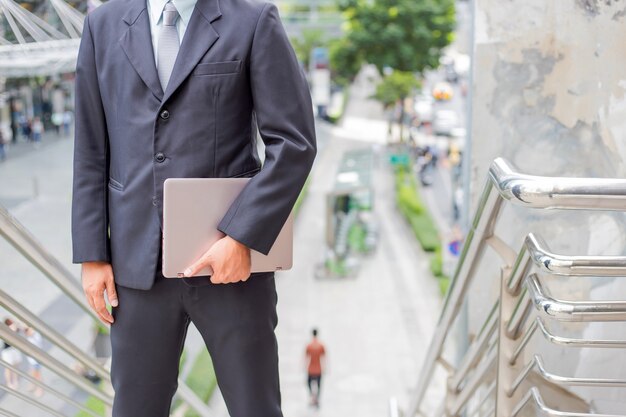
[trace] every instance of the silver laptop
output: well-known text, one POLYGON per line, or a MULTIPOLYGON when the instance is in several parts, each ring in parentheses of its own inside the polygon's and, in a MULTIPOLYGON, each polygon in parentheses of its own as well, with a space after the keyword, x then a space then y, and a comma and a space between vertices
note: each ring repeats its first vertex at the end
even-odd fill
MULTIPOLYGON (((183 277, 183 271, 198 259, 219 239, 225 235, 216 229, 222 218, 250 178, 169 178, 164 181, 162 272, 166 278, 183 277)), ((251 272, 264 272, 290 269, 292 265, 293 243, 293 211, 289 216, 267 256, 251 249, 251 272)), ((212 275, 211 267, 205 267, 193 276, 212 275)), ((254 216, 254 212, 248 215, 254 216)))

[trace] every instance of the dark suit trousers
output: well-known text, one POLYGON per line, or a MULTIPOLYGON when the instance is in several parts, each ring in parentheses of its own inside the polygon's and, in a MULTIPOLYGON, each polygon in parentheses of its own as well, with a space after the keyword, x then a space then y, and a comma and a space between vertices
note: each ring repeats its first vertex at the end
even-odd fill
POLYGON ((193 322, 201 334, 212 357, 219 386, 231 417, 282 417, 279 383, 277 344, 274 330, 277 324, 276 306, 277 298, 273 273, 254 274, 245 282, 229 284, 211 284, 207 278, 199 278, 190 285, 193 279, 163 278, 159 264, 155 283, 150 290, 139 290, 117 285, 119 306, 113 309, 114 322, 111 328, 112 355, 111 374, 115 396, 112 417, 169 417, 171 400, 177 388, 179 361, 189 323, 193 322))

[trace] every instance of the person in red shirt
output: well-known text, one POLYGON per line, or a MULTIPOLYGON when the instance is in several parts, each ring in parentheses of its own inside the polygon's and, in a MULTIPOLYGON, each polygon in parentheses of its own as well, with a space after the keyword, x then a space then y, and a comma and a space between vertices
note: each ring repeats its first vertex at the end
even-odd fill
POLYGON ((318 329, 312 329, 313 340, 306 346, 306 356, 308 360, 308 378, 307 383, 311 398, 311 404, 319 408, 319 396, 321 384, 322 368, 322 359, 325 355, 325 349, 323 344, 317 339, 318 329), (313 390, 314 383, 317 387, 313 390))

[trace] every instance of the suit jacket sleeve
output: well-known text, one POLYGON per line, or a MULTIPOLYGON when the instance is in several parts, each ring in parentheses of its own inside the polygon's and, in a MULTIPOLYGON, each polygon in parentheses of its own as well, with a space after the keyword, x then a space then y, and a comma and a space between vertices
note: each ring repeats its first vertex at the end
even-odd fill
POLYGON ((88 261, 103 261, 110 262, 110 249, 108 229, 107 185, 108 181, 108 134, 96 71, 96 67, 94 46, 88 15, 84 21, 84 26, 77 60, 75 80, 75 135, 73 169, 73 182, 71 224, 72 232, 73 264, 88 261))
POLYGON ((264 165, 260 172, 252 177, 229 209, 217 228, 252 249, 264 254, 268 253, 292 209, 311 169, 316 153, 316 142, 314 120, 311 97, 306 77, 300 66, 280 20, 277 8, 273 3, 266 3, 257 22, 250 53, 249 64, 251 91, 260 135, 265 145, 266 156, 264 165))

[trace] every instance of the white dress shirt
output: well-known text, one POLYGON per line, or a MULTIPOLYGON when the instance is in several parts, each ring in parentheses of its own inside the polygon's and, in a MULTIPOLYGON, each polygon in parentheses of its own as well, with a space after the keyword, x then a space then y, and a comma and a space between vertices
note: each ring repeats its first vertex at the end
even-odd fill
MULTIPOLYGON (((155 60, 155 66, 158 60, 157 48, 160 29, 163 23, 162 14, 164 7, 168 0, 146 0, 147 7, 150 23, 151 36, 155 60)), ((196 0, 171 0, 178 11, 179 17, 176 22, 177 29, 180 43, 182 42, 185 31, 189 23, 190 18, 196 3, 196 0)))

